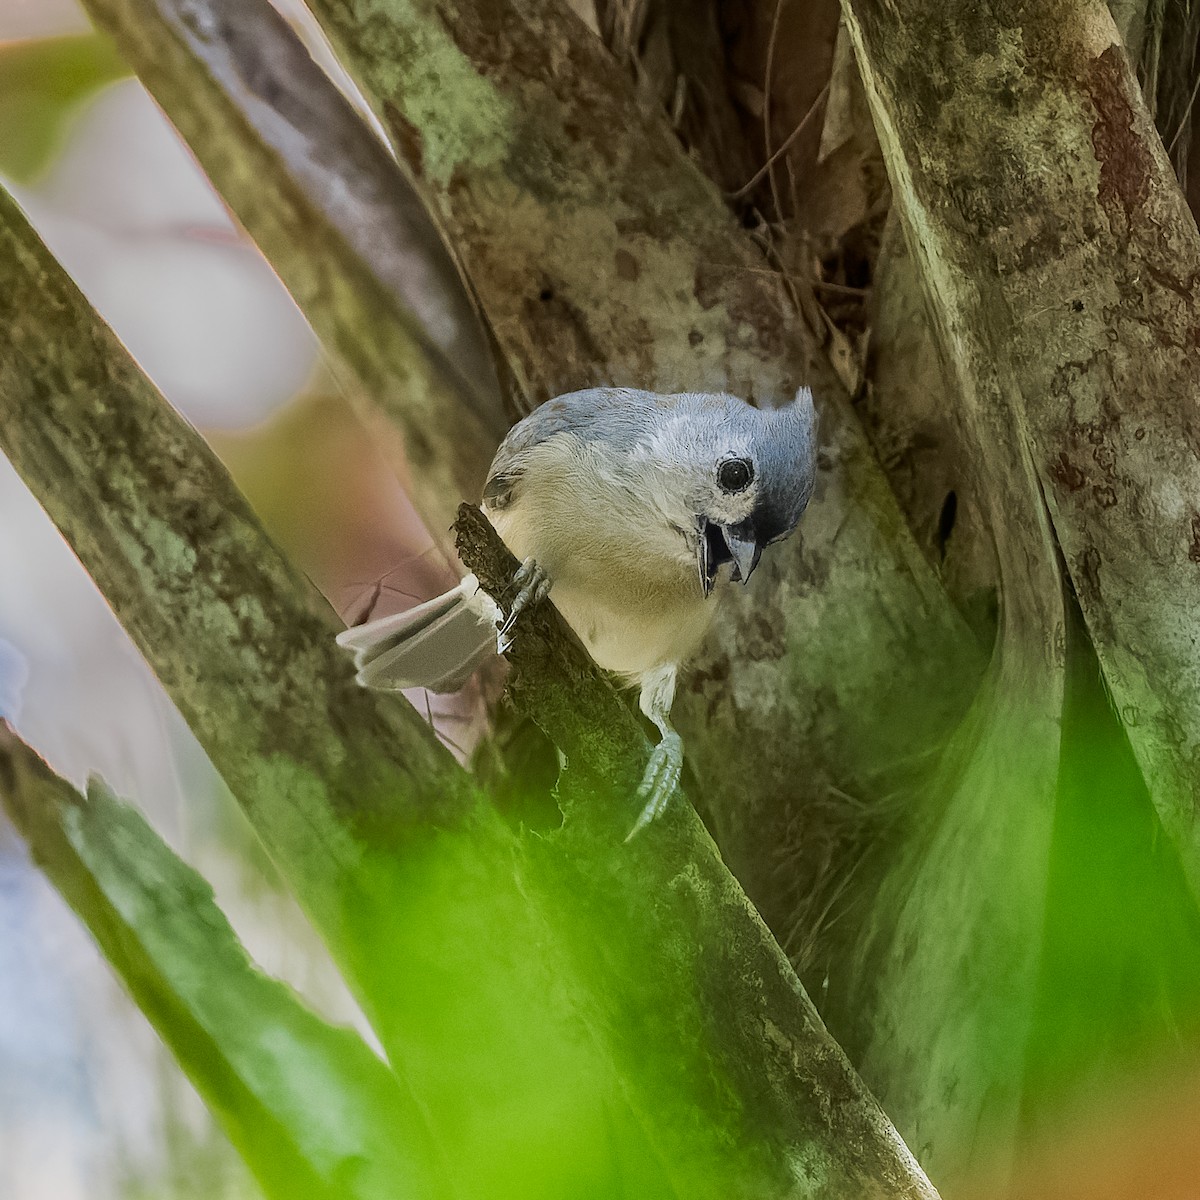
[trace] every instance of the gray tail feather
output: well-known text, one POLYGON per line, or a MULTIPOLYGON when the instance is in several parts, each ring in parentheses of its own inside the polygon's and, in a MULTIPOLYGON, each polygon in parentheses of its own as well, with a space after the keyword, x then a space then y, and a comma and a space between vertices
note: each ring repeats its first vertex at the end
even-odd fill
POLYGON ((422 686, 436 692, 456 691, 487 658, 496 653, 498 609, 489 596, 480 589, 476 576, 468 575, 455 589, 405 612, 385 617, 347 630, 336 638, 339 645, 353 652, 359 684, 386 691, 422 686))

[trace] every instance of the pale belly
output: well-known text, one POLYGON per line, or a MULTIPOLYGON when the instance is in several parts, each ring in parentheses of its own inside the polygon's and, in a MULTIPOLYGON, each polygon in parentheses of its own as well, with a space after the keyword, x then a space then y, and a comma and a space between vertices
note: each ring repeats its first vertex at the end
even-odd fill
POLYGON ((532 505, 522 511, 505 510, 489 515, 501 537, 519 559, 533 558, 546 571, 552 583, 550 598, 600 667, 633 680, 664 665, 682 663, 695 652, 715 614, 717 596, 703 597, 694 565, 676 534, 646 538, 645 527, 608 542, 589 522, 562 520, 560 507, 546 505, 539 511, 532 505))
POLYGON ((683 662, 695 652, 711 621, 715 604, 700 598, 670 604, 661 596, 649 602, 633 593, 622 596, 616 589, 604 587, 593 588, 569 579, 552 587, 550 598, 601 668, 634 679, 665 665, 683 662))

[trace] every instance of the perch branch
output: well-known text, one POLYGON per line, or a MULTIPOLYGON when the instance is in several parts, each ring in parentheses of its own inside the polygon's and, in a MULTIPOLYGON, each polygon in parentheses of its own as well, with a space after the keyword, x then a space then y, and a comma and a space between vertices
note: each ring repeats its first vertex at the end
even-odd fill
POLYGON ((332 640, 341 623, 275 546, 202 438, 170 409, 36 237, 11 199, 0 194, 0 446, 54 520, 181 711, 329 947, 385 1047, 443 1136, 453 1142, 468 1195, 491 1196, 509 1165, 494 1139, 527 1104, 536 1104, 540 1121, 526 1133, 528 1151, 568 1195, 594 1127, 613 1111, 611 1070, 601 1050, 579 1034, 574 988, 551 955, 527 953, 546 942, 545 926, 518 887, 513 838, 417 712, 403 699, 366 691, 355 683, 352 664, 332 640))
MULTIPOLYGON (((781 1190, 779 1162, 790 1159, 822 1182, 816 1193, 842 1198, 932 1198, 937 1195, 825 1027, 779 947, 726 867, 705 828, 684 798, 677 797, 668 813, 628 846, 622 840, 641 804, 633 796, 650 748, 638 722, 550 604, 524 614, 510 655, 512 700, 537 722, 565 755, 563 828, 555 834, 527 839, 527 880, 567 929, 574 966, 591 989, 614 1054, 639 1111, 650 1117, 665 1103, 684 1104, 752 1147, 732 1174, 730 1159, 716 1155, 696 1163, 693 1185, 714 1196, 815 1195, 797 1172, 781 1190), (750 1111, 755 1131, 734 1134, 750 1111)), ((456 527, 460 557, 492 594, 502 596, 518 564, 478 509, 463 505, 456 527)), ((659 1136, 677 1136, 685 1124, 682 1112, 679 1125, 664 1121, 659 1136)))

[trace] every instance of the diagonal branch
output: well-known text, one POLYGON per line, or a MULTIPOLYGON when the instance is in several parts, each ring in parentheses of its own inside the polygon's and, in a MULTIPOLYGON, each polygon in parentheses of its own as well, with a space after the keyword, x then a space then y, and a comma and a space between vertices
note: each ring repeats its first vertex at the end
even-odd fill
MULTIPOLYGON (((334 644, 336 618, 270 540, 218 461, 192 428, 172 412, 38 240, 12 201, 0 195, 0 446, 50 514, 183 714, 330 949, 388 1052, 449 1144, 469 1195, 491 1196, 511 1169, 504 1131, 533 1105, 539 1119, 520 1133, 530 1158, 561 1193, 571 1194, 591 1158, 596 1129, 623 1112, 604 1052, 578 1033, 577 992, 552 953, 527 952, 548 942, 544 923, 519 888, 514 840, 422 718, 403 699, 370 693, 355 684, 351 663, 334 644)), ((621 1140, 642 1146, 645 1138, 636 1128, 621 1140)))
MULTIPOLYGON (((615 810, 596 805, 598 824, 575 823, 539 850, 518 845, 409 705, 360 690, 332 640, 333 618, 271 543, 202 440, 166 406, 38 241, 10 200, 0 199, 0 444, 45 505, 190 723, 331 948, 395 1063, 448 1148, 455 1183, 470 1197, 500 1197, 537 1184, 543 1195, 611 1194, 630 1163, 648 1196, 804 1195, 817 1160, 834 1196, 933 1194, 821 1025, 782 958, 690 813, 678 813, 683 841, 646 842, 632 858, 608 832, 615 810)), ((645 745, 609 690, 592 715, 618 731, 599 763, 634 769, 645 745)))
POLYGON ((414 499, 434 534, 449 528, 459 497, 479 495, 492 454, 506 427, 487 345, 458 271, 424 207, 386 149, 317 65, 286 22, 268 3, 220 0, 87 0, 85 6, 98 25, 114 37, 119 49, 178 129, 215 185, 285 283, 333 359, 351 399, 387 413, 404 437, 403 475, 411 480, 414 499))
POLYGON ((285 986, 261 974, 249 960, 204 881, 176 857, 133 810, 95 779, 84 797, 55 773, 0 721, 0 799, 44 872, 88 927, 109 962, 197 1088, 269 1196, 282 1200, 381 1200, 445 1196, 444 1173, 423 1115, 389 1070, 352 1031, 330 1027, 304 1007, 285 986))
POLYGON ((35 235, 10 197, 0 195, 0 445, 53 518, 173 697, 276 855, 306 878, 309 902, 320 910, 363 848, 376 838, 396 841, 404 829, 466 811, 474 802, 464 774, 409 705, 383 701, 355 687, 350 669, 330 639, 341 625, 315 591, 266 536, 249 506, 198 434, 170 409, 35 235))

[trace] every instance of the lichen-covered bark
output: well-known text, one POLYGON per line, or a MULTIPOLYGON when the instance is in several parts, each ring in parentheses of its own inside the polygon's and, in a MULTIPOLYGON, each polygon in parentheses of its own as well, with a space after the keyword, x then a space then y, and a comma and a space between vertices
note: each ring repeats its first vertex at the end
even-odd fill
POLYGON ((166 405, 45 249, 11 199, 0 193, 0 441, 9 458, 55 520, 279 857, 294 863, 305 873, 310 902, 322 908, 335 879, 354 869, 357 843, 399 836, 432 820, 452 821, 475 803, 466 776, 409 706, 371 695, 354 685, 352 668, 330 640, 340 624, 315 591, 268 541, 256 518, 199 436, 166 405))
MULTIPOLYGON (((782 952, 732 876, 691 806, 679 795, 667 814, 627 846, 622 840, 640 807, 634 793, 650 748, 635 718, 549 604, 523 616, 508 685, 514 702, 543 728, 566 757, 558 792, 565 816, 561 830, 528 838, 528 880, 570 927, 576 966, 603 999, 597 1018, 606 1030, 636 1106, 649 1116, 662 1101, 662 1081, 670 1079, 699 1115, 728 1131, 738 1156, 697 1162, 687 1193, 726 1196, 934 1197, 935 1192, 828 1032, 782 952), (662 992, 675 998, 669 1009, 661 1007, 662 992)), ((517 563, 478 511, 464 505, 457 527, 460 556, 492 593, 502 595, 517 563)), ((661 1136, 679 1136, 668 1123, 661 1136)))
POLYGON ((678 717, 725 852, 772 920, 781 912, 775 878, 760 869, 762 845, 788 844, 802 857, 809 845, 794 830, 821 823, 831 782, 848 790, 890 778, 900 757, 939 739, 969 703, 983 663, 970 635, 916 549, 853 412, 768 262, 735 222, 715 186, 682 151, 666 123, 640 110, 632 88, 596 39, 565 8, 540 0, 496 0, 486 5, 425 0, 318 0, 311 7, 384 123, 459 255, 522 397, 531 404, 564 390, 596 383, 630 384, 664 391, 724 388, 772 404, 807 376, 814 384, 823 419, 817 494, 799 535, 772 553, 744 601, 730 608, 677 703, 678 717))
POLYGON ((263 0, 88 0, 85 6, 95 21, 114 37, 120 50, 180 132, 222 195, 275 268, 330 353, 351 398, 388 413, 404 436, 404 469, 414 500, 435 536, 444 536, 462 496, 479 495, 490 459, 506 427, 489 351, 457 270, 420 202, 384 146, 313 60, 284 20, 263 0))
POLYGON ((845 0, 844 9, 892 180, 894 200, 925 294, 933 329, 953 376, 977 493, 996 544, 1001 593, 998 653, 976 714, 955 739, 943 767, 961 774, 949 806, 919 849, 911 883, 898 870, 881 890, 880 912, 893 907, 901 917, 868 956, 876 996, 862 1069, 936 1178, 947 1182, 979 1151, 1017 1124, 1037 994, 1053 807, 1080 760, 1079 729, 1061 725, 1069 651, 1056 556, 1060 546, 1113 695, 1161 813, 1195 885, 1200 874, 1192 811, 1198 670, 1188 596, 1196 569, 1188 559, 1193 510, 1186 498, 1200 483, 1186 398, 1195 391, 1188 339, 1194 318, 1188 262, 1199 263, 1195 232, 1128 71, 1107 12, 1099 3, 956 5, 845 0), (961 757, 975 723, 979 742, 961 757))
MULTIPOLYGON (((572 80, 553 80, 552 95, 534 95, 538 80, 487 73, 474 86, 490 89, 488 105, 540 116, 538 130, 522 130, 513 161, 496 163, 496 150, 454 160, 461 187, 425 172, 423 181, 470 272, 500 347, 530 364, 522 379, 536 397, 602 378, 663 388, 732 386, 770 400, 784 393, 801 372, 808 338, 758 251, 740 235, 719 198, 665 129, 639 114, 615 83, 591 36, 557 18, 527 35, 568 39, 589 66, 582 97, 571 95, 572 80), (525 92, 512 110, 512 87, 525 92)), ((732 608, 678 708, 725 852, 777 930, 807 919, 795 906, 824 861, 821 835, 797 839, 797 826, 815 829, 838 809, 822 802, 831 786, 858 793, 889 785, 897 760, 936 740, 964 707, 978 673, 978 654, 909 540, 868 447, 831 379, 824 421, 820 512, 786 552, 790 584, 767 598, 758 583, 753 606, 732 608), (822 615, 856 610, 873 645, 843 639, 822 615), (786 845, 795 868, 783 876, 762 854, 763 845, 786 845), (769 773, 746 772, 754 744, 774 746, 769 773), (782 643, 804 648, 791 658, 786 679, 773 667, 782 643), (891 713, 909 713, 901 729, 891 713)), ((379 149, 361 148, 345 192, 337 184, 338 143, 348 140, 345 105, 321 98, 325 86, 257 4, 232 6, 224 0, 90 0, 280 270, 327 341, 352 340, 348 358, 366 352, 369 368, 391 336, 369 287, 352 286, 345 305, 336 286, 311 287, 314 269, 336 280, 336 260, 310 262, 308 226, 325 221, 356 245, 377 240, 379 149), (260 188, 263 177, 306 219, 278 234, 280 204, 260 188), (354 235, 366 209, 368 234, 354 235)), ((463 477, 478 475, 481 439, 468 427, 428 417, 427 395, 421 390, 397 411, 411 447, 415 421, 434 439, 433 462, 414 463, 427 515, 479 491, 463 477), (439 490, 431 473, 461 446, 455 481, 439 490)), ((431 58, 399 62, 415 72, 400 98, 420 109, 431 137, 453 138, 458 121, 480 121, 483 109, 422 74, 431 58)), ((389 99, 385 114, 412 167, 423 152, 389 99)), ((392 395, 379 369, 359 374, 387 402, 392 395)), ((371 52, 377 23, 355 28, 356 48, 371 52)))
POLYGON ((393 1200, 397 1197, 447 1197, 446 1175, 423 1114, 393 1074, 353 1031, 328 1026, 302 1005, 285 986, 261 974, 249 960, 204 881, 174 855, 137 814, 95 779, 82 796, 0 722, 0 801, 29 846, 37 863, 90 930, 108 961, 196 1087, 269 1196, 282 1200, 393 1200))
POLYGON ((874 0, 854 0, 847 8, 894 179, 899 181, 907 232, 945 329, 955 332, 954 353, 990 366, 996 402, 1011 411, 1011 432, 1033 464, 1106 678, 1168 833, 1175 841, 1194 889, 1200 888, 1200 840, 1195 802, 1200 745, 1200 663, 1193 611, 1200 547, 1200 452, 1194 416, 1196 328, 1200 328, 1200 239, 1143 103, 1105 6, 1090 0, 1064 0, 1035 10, 1015 2, 979 7, 912 4, 902 13, 874 0))

